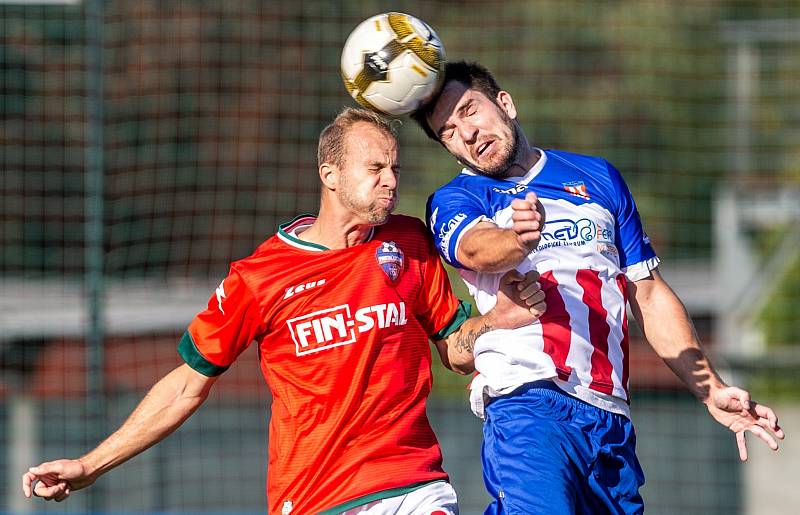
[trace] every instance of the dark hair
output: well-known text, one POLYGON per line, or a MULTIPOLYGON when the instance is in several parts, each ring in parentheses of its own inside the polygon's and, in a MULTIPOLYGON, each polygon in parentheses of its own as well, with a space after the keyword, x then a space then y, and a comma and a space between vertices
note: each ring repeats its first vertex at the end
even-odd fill
POLYGON ((345 162, 345 137, 354 124, 361 122, 368 123, 387 134, 396 139, 396 132, 394 126, 390 121, 378 114, 366 109, 345 107, 330 124, 323 129, 319 137, 318 148, 318 167, 327 162, 342 168, 345 162))
POLYGON ((411 115, 412 119, 422 127, 428 137, 438 142, 439 138, 430 127, 427 120, 439 99, 443 90, 449 82, 457 81, 463 84, 468 88, 479 91, 488 97, 494 103, 501 89, 490 71, 482 65, 476 62, 461 61, 446 62, 441 88, 435 96, 411 115))

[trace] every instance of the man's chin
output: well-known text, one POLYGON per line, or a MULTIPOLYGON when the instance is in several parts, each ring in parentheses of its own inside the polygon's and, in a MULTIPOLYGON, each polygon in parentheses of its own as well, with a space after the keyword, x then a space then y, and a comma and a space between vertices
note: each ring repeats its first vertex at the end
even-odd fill
POLYGON ((470 164, 470 168, 481 175, 496 179, 504 179, 508 177, 509 167, 505 165, 486 168, 481 167, 474 164, 470 164))
POLYGON ((368 217, 368 221, 370 225, 381 225, 386 223, 391 214, 394 209, 390 210, 372 211, 368 217))

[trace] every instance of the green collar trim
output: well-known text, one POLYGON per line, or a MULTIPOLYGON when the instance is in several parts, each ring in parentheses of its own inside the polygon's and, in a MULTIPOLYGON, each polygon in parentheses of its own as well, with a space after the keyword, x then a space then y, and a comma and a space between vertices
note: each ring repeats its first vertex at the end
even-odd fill
MULTIPOLYGON (((312 224, 317 219, 316 215, 310 214, 301 214, 289 222, 280 225, 277 236, 286 243, 291 246, 305 250, 318 252, 331 250, 330 248, 298 238, 292 234, 300 227, 312 224)), ((371 241, 374 235, 375 229, 376 228, 372 227, 367 238, 363 243, 371 241)))
POLYGON ((307 250, 318 251, 330 250, 327 247, 303 240, 291 235, 298 227, 311 224, 316 220, 316 216, 311 214, 301 214, 289 222, 280 225, 277 236, 289 245, 307 250))

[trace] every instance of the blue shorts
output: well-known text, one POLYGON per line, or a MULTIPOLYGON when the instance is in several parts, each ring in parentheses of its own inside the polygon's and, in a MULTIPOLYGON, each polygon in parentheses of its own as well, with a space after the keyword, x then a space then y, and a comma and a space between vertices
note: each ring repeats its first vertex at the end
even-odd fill
POLYGON ((598 408, 565 393, 550 381, 539 381, 529 384, 509 395, 496 399, 487 406, 482 453, 484 483, 494 499, 484 514, 534 515, 539 514, 641 514, 644 510, 639 488, 644 484, 644 475, 635 453, 635 434, 631 421, 624 416, 598 408))

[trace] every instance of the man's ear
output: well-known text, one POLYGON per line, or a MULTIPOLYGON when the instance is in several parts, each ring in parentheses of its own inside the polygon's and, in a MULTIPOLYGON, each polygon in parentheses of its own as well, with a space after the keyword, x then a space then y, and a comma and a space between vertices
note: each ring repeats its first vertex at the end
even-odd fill
POLYGON ((511 96, 508 92, 502 90, 497 94, 496 100, 498 104, 506 113, 511 119, 516 119, 517 112, 511 96))
POLYGON ((333 191, 337 190, 339 178, 339 169, 336 165, 329 163, 322 163, 319 167, 318 171, 323 187, 333 191))

